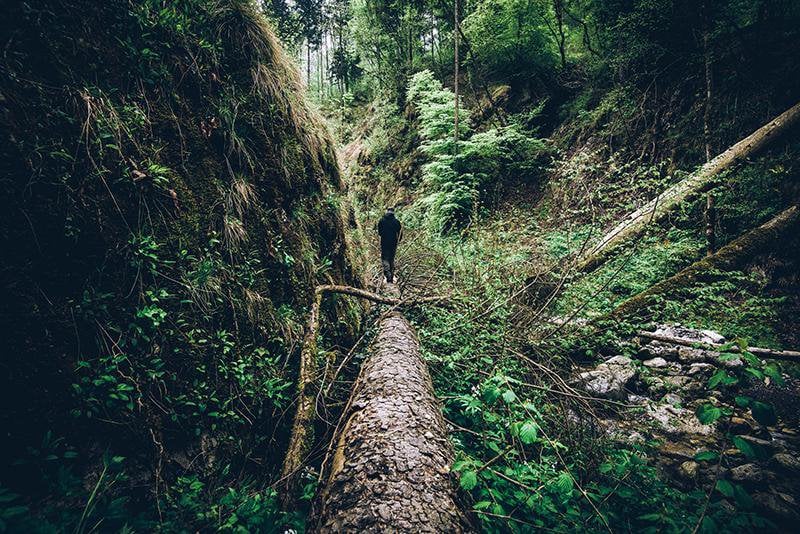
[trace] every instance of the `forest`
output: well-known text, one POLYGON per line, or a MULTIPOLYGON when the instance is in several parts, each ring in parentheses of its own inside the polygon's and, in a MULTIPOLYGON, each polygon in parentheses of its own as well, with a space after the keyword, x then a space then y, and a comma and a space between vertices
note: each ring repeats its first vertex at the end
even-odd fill
POLYGON ((594 532, 633 533, 794 532, 800 516, 800 3, 790 0, 9 0, 0 10, 0 307, 3 347, 0 357, 0 533, 594 532))

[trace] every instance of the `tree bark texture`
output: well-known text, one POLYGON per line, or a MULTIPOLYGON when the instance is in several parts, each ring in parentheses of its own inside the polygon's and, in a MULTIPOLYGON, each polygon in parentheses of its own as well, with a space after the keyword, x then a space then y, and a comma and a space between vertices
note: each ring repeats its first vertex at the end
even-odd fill
POLYGON ((721 248, 717 252, 698 261, 674 275, 654 285, 624 302, 609 315, 617 319, 631 316, 652 304, 654 296, 668 294, 675 290, 703 280, 712 275, 713 271, 726 271, 738 268, 757 255, 776 246, 782 236, 798 226, 799 218, 797 205, 788 208, 764 224, 752 230, 721 248))
MULTIPOLYGON (((439 404, 435 397, 430 377, 420 354, 419 343, 411 326, 399 311, 391 311, 381 321, 368 358, 364 363, 344 413, 326 467, 327 481, 318 501, 313 530, 317 532, 461 532, 470 530, 466 516, 458 506, 450 472, 453 454, 439 404)), ((397 296, 396 286, 389 286, 397 296)))
POLYGON ((349 286, 321 285, 315 289, 314 298, 307 323, 301 352, 297 391, 297 409, 294 416, 289 444, 282 468, 283 487, 281 494, 281 502, 284 510, 290 510, 295 507, 298 490, 298 483, 300 471, 314 440, 315 399, 317 392, 315 385, 315 379, 318 373, 316 362, 317 356, 317 337, 319 333, 320 309, 323 296, 327 293, 336 293, 362 298, 376 303, 397 306, 443 301, 443 297, 426 297, 405 301, 399 298, 399 291, 391 296, 381 295, 362 289, 349 286))
POLYGON ((581 271, 589 271, 600 265, 617 246, 642 233, 648 224, 659 222, 677 206, 696 197, 715 185, 715 178, 722 172, 743 159, 752 155, 778 137, 800 119, 800 102, 788 110, 717 156, 687 178, 669 188, 665 192, 642 207, 626 216, 623 221, 602 237, 599 243, 592 248, 577 268, 581 271))

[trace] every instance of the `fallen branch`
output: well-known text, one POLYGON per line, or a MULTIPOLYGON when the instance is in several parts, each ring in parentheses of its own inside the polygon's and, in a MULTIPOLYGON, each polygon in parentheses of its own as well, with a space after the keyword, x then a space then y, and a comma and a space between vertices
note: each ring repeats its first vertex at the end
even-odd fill
POLYGON ((615 227, 606 234, 588 253, 578 267, 578 271, 589 271, 600 265, 617 246, 642 232, 652 222, 658 222, 671 212, 674 208, 715 186, 718 176, 736 163, 754 154, 774 140, 800 119, 800 102, 711 160, 687 178, 669 188, 663 193, 637 210, 629 214, 615 227))
MULTIPOLYGON (((724 345, 708 343, 703 343, 679 337, 667 336, 645 331, 638 331, 637 336, 656 341, 684 346, 714 351, 720 351, 724 345)), ((782 350, 778 350, 756 347, 749 347, 745 350, 755 355, 764 358, 789 361, 800 362, 800 352, 796 351, 782 350)), ((740 353, 741 349, 737 346, 725 348, 725 352, 740 353)))
POLYGON ((300 359, 300 366, 297 389, 298 403, 293 422, 289 444, 282 468, 281 478, 284 482, 281 500, 284 510, 292 510, 298 487, 299 471, 313 441, 313 423, 315 412, 315 394, 313 390, 314 379, 317 373, 317 338, 319 330, 320 310, 323 296, 327 293, 343 294, 365 299, 376 303, 394 306, 412 306, 424 303, 447 301, 448 297, 427 297, 405 300, 393 297, 389 297, 351 286, 321 285, 315 289, 314 298, 304 336, 300 359))
POLYGON ((677 289, 707 278, 715 271, 729 271, 739 267, 758 254, 774 246, 782 236, 797 225, 799 219, 797 206, 792 206, 777 215, 766 223, 752 230, 720 249, 715 253, 696 262, 671 277, 661 281, 625 301, 602 319, 619 319, 631 316, 653 303, 653 297, 669 293, 677 289))

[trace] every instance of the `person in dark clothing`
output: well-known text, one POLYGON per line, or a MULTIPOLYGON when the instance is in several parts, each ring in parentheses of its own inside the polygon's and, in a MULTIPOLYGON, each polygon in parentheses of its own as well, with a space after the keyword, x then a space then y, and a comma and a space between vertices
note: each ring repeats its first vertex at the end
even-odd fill
POLYGON ((386 212, 377 225, 377 231, 380 237, 381 247, 381 259, 384 275, 388 283, 393 283, 394 273, 394 263, 397 246, 401 238, 401 225, 395 216, 394 212, 394 208, 388 208, 386 212))

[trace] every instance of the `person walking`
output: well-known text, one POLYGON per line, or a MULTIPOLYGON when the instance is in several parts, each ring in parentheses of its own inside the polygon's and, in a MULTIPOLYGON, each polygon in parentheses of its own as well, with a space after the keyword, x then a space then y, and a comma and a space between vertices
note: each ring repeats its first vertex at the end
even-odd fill
POLYGON ((402 230, 401 224, 395 216, 394 207, 389 207, 378 223, 377 227, 377 231, 380 237, 381 253, 381 261, 385 278, 388 283, 393 283, 395 265, 394 264, 397 247, 401 238, 402 230))

